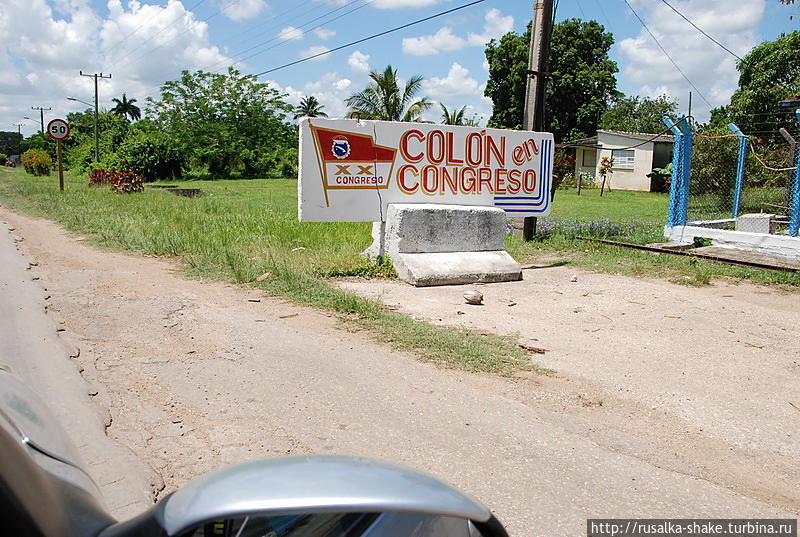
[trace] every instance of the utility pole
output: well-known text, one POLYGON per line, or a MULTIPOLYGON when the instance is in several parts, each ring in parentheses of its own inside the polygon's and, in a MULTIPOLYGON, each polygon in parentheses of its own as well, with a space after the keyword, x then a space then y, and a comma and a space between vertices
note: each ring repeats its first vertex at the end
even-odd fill
MULTIPOLYGON (((547 61, 552 30, 553 0, 533 0, 533 10, 531 30, 531 36, 525 103, 522 130, 539 131, 544 131, 545 107, 545 87, 550 76, 547 72, 547 61)), ((536 231, 536 217, 525 217, 523 227, 523 240, 532 241, 536 231)))
POLYGON ((98 92, 98 78, 102 78, 111 79, 111 74, 103 75, 103 73, 85 74, 80 70, 80 76, 90 77, 94 77, 94 94, 95 98, 94 103, 95 103, 94 118, 94 131, 95 149, 94 154, 95 162, 99 162, 99 145, 98 122, 99 109, 98 92))
POLYGON ((40 132, 44 132, 45 128, 44 127, 44 121, 43 112, 46 111, 50 111, 51 109, 50 107, 46 108, 40 107, 31 107, 32 110, 36 110, 40 111, 40 115, 41 127, 40 132))

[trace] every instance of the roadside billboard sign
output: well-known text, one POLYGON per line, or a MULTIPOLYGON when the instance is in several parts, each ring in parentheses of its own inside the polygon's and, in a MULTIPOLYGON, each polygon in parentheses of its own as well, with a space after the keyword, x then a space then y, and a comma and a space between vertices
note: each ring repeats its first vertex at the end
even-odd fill
POLYGON ((542 216, 549 214, 554 145, 552 134, 524 131, 416 123, 305 118, 300 121, 300 178, 298 188, 298 213, 300 221, 382 221, 390 203, 427 203, 492 206, 504 209, 509 217, 542 216))

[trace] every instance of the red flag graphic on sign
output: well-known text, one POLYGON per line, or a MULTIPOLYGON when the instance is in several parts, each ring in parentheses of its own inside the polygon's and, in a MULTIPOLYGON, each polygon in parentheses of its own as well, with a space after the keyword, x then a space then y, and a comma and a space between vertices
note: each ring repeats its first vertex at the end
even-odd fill
POLYGON ((372 136, 364 134, 321 128, 311 125, 320 165, 326 201, 329 205, 328 189, 384 189, 388 188, 397 149, 375 144, 372 136))

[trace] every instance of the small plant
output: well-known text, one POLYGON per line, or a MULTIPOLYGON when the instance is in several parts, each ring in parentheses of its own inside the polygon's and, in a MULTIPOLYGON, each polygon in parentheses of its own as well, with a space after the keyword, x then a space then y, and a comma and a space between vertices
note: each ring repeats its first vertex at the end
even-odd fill
POLYGON ((116 173, 115 181, 112 185, 112 191, 119 193, 127 193, 142 192, 144 189, 142 178, 131 170, 123 170, 116 173))
POLYGON ((144 190, 142 178, 131 170, 124 170, 118 171, 114 169, 109 170, 105 169, 93 169, 90 175, 90 179, 89 186, 98 186, 111 185, 113 191, 120 193, 126 193, 141 192, 144 190))
POLYGON ((116 170, 110 169, 92 169, 90 176, 89 186, 96 186, 111 185, 114 183, 116 176, 116 170))
POLYGON ((365 258, 361 257, 325 267, 319 267, 315 270, 315 274, 322 277, 336 277, 353 276, 367 278, 396 278, 397 274, 389 257, 377 258, 365 258))
POLYGON ((38 149, 29 149, 22 154, 21 159, 25 171, 35 176, 49 175, 53 163, 51 158, 45 151, 38 149))
POLYGON ((0 153, 0 166, 2 166, 7 165, 8 155, 4 153, 0 153))
MULTIPOLYGON (((610 174, 613 174, 613 169, 614 161, 613 157, 602 157, 600 163, 599 169, 599 173, 602 179, 600 195, 602 197, 605 188, 607 176, 610 174)), ((611 190, 609 183, 609 191, 611 190)))

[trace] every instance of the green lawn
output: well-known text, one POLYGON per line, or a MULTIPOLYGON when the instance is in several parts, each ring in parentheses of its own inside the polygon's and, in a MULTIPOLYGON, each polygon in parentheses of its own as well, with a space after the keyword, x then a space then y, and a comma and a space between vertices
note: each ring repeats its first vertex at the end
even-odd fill
POLYGON ((0 168, 0 202, 12 209, 56 220, 72 231, 88 235, 101 246, 175 258, 183 262, 189 274, 237 282, 260 287, 268 293, 339 314, 344 322, 369 331, 374 338, 398 349, 415 352, 421 359, 449 367, 509 374, 518 369, 536 369, 527 353, 510 338, 486 336, 461 330, 436 327, 386 309, 379 303, 361 298, 330 285, 323 276, 330 274, 384 274, 388 268, 370 266, 357 254, 370 243, 370 223, 299 223, 296 217, 296 180, 193 181, 183 185, 203 189, 203 197, 191 199, 152 189, 139 194, 114 194, 108 187, 88 188, 85 178, 67 175, 66 192, 59 192, 57 176, 31 177, 19 169, 0 168), (259 276, 268 272, 272 275, 263 282, 256 281, 259 276))
POLYGON ((663 226, 667 218, 669 202, 669 195, 665 193, 656 193, 621 191, 605 191, 601 198, 599 189, 582 189, 580 197, 575 189, 557 191, 553 201, 552 218, 571 220, 575 219, 588 220, 605 218, 613 222, 648 222, 657 223, 663 226))

